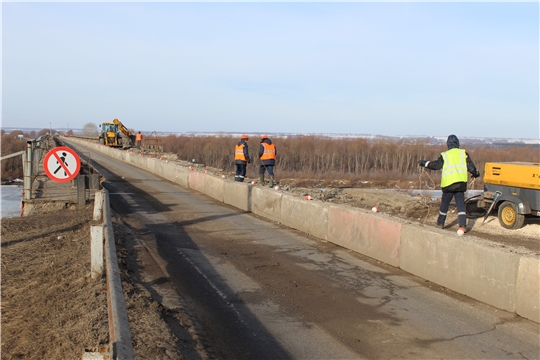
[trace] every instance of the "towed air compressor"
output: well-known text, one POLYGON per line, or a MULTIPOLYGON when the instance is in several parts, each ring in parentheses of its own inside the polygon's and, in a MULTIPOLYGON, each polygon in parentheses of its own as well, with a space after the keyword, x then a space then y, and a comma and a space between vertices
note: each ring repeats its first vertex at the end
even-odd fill
MULTIPOLYGON (((526 216, 540 216, 540 164, 528 162, 500 162, 498 163, 486 163, 484 175, 484 193, 480 195, 481 199, 476 202, 475 207, 485 210, 484 222, 492 211, 497 211, 498 219, 501 226, 507 229, 518 229, 522 227, 526 216)), ((468 206, 472 203, 468 201, 468 206)))

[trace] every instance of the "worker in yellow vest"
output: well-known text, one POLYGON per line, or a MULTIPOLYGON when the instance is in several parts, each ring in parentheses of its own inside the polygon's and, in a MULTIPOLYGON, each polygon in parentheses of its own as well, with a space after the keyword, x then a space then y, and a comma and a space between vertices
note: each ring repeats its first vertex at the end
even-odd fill
POLYGON ((442 170, 441 184, 442 196, 439 214, 437 222, 437 226, 444 228, 444 224, 446 219, 450 202, 454 197, 458 213, 458 235, 463 235, 466 231, 466 211, 464 199, 464 194, 467 190, 468 176, 468 171, 475 178, 481 176, 475 165, 466 151, 460 148, 459 140, 456 135, 450 135, 447 139, 447 144, 448 150, 442 153, 438 159, 434 161, 419 160, 419 165, 432 170, 442 170))
POLYGON ((270 176, 269 186, 272 187, 274 186, 274 174, 273 167, 274 169, 277 154, 277 150, 275 146, 266 134, 261 137, 261 141, 259 151, 259 156, 261 163, 259 171, 259 176, 260 186, 264 185, 264 174, 266 170, 270 176))
POLYGON ((247 135, 242 135, 240 140, 237 144, 235 148, 235 166, 236 168, 235 181, 242 182, 244 181, 246 175, 246 171, 247 165, 250 161, 247 141, 250 139, 247 135))

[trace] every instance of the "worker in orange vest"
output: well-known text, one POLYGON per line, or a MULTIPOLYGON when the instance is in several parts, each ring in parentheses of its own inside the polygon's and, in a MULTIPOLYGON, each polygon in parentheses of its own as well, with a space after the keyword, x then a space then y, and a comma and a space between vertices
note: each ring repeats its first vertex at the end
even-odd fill
POLYGON ((260 178, 259 180, 261 185, 264 185, 264 175, 266 169, 270 177, 269 186, 272 187, 274 186, 274 174, 273 167, 274 169, 277 154, 277 150, 275 146, 266 134, 261 137, 260 149, 259 147, 259 156, 261 163, 259 171, 260 178))
POLYGON ((237 144, 235 148, 235 166, 236 168, 235 181, 242 182, 244 181, 246 175, 246 171, 247 165, 250 161, 247 141, 250 139, 247 135, 242 135, 240 140, 237 144))
POLYGON ((139 149, 140 148, 142 141, 143 136, 139 130, 138 133, 136 135, 136 145, 139 149))

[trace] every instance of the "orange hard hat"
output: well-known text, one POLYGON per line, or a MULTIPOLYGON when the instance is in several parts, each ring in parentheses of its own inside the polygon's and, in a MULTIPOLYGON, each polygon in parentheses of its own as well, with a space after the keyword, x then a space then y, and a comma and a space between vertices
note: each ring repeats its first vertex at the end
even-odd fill
POLYGON ((250 138, 246 135, 244 133, 241 137, 241 139, 248 139, 250 138))
POLYGON ((268 139, 268 136, 266 135, 262 135, 261 139, 268 139))

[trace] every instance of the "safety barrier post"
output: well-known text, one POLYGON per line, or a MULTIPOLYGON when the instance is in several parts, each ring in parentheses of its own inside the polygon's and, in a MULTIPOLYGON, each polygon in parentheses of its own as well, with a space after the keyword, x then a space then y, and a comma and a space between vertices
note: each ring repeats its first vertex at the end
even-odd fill
POLYGON ((103 247, 104 239, 104 229, 103 225, 99 225, 95 226, 91 226, 91 275, 93 279, 100 277, 103 273, 104 265, 104 245, 103 247))
POLYGON ((29 140, 27 143, 27 150, 26 157, 23 153, 23 172, 24 198, 26 200, 31 200, 32 184, 32 144, 29 140))
POLYGON ((84 175, 78 175, 76 179, 78 206, 80 208, 84 208, 86 204, 86 185, 85 187, 86 180, 86 176, 84 175))

